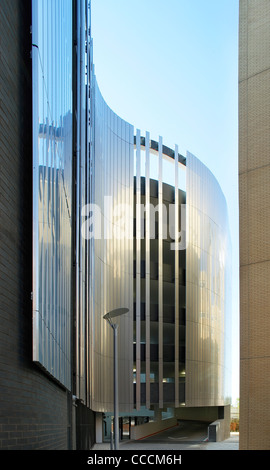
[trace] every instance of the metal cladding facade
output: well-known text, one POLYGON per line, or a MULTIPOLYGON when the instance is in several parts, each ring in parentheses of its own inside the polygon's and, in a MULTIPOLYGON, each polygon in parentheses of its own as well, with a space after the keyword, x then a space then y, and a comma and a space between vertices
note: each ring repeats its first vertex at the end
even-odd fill
POLYGON ((133 193, 134 138, 133 127, 116 115, 105 103, 95 80, 94 95, 94 154, 92 170, 92 210, 93 214, 92 221, 94 229, 91 233, 91 244, 90 257, 92 261, 92 275, 90 279, 92 290, 91 310, 90 315, 92 326, 91 349, 91 377, 90 386, 91 408, 96 411, 113 411, 113 338, 111 327, 103 318, 104 314, 120 307, 128 308, 129 312, 119 320, 119 384, 119 397, 120 411, 130 411, 133 403, 132 391, 133 337, 133 193))
POLYGON ((230 262, 231 247, 228 226, 226 202, 217 182, 211 173, 196 157, 188 153, 187 158, 187 231, 186 284, 186 406, 217 406, 230 404, 231 382, 230 384, 231 364, 231 303, 230 262))
POLYGON ((90 2, 66 0, 54 2, 33 0, 33 207, 33 360, 91 409, 98 412, 113 411, 113 337, 109 326, 103 317, 107 312, 120 307, 128 308, 130 312, 119 319, 119 391, 120 411, 128 413, 155 404, 158 408, 186 406, 221 406, 230 403, 227 378, 229 374, 228 358, 230 331, 230 292, 227 282, 229 263, 227 211, 224 197, 214 177, 199 161, 189 154, 184 158, 178 152, 178 145, 173 149, 166 148, 161 137, 158 142, 152 141, 148 132, 144 136, 112 111, 104 101, 97 84, 93 64, 90 2), (152 232, 152 220, 156 231, 152 232))
POLYGON ((230 404, 231 345, 230 264, 230 239, 228 229, 227 210, 225 198, 214 176, 199 160, 190 153, 184 159, 178 152, 178 146, 174 150, 164 147, 161 137, 158 142, 151 142, 149 132, 144 138, 137 129, 135 143, 135 194, 134 217, 136 230, 134 230, 134 382, 134 404, 136 408, 155 406, 161 409, 165 407, 182 407, 224 406, 230 404), (180 173, 184 174, 184 179, 179 177, 180 173), (155 210, 155 218, 151 212, 155 210))

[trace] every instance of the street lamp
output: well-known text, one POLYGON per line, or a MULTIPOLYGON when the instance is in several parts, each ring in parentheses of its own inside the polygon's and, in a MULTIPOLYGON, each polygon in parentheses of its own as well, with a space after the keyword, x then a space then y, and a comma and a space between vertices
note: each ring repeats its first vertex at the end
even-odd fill
POLYGON ((107 313, 103 317, 109 324, 112 328, 114 333, 114 440, 115 450, 118 450, 119 446, 119 413, 118 392, 118 361, 117 338, 117 334, 118 324, 114 323, 113 319, 127 313, 130 310, 126 308, 118 308, 107 313))

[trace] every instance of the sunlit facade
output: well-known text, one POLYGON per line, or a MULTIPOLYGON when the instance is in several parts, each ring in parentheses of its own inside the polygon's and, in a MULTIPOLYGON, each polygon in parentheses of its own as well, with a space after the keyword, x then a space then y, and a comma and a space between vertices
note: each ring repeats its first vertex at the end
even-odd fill
POLYGON ((162 138, 155 142, 115 114, 104 101, 94 73, 91 28, 90 2, 66 0, 32 0, 33 124, 33 360, 70 392, 74 398, 96 413, 111 413, 113 409, 113 338, 109 326, 103 318, 104 314, 118 307, 126 307, 130 312, 119 320, 119 354, 120 410, 123 416, 144 415, 144 411, 204 407, 223 407, 230 404, 230 247, 226 203, 220 187, 212 174, 199 160, 189 153, 184 157, 179 154, 177 144, 173 150, 165 146, 162 138))
POLYGON ((270 148, 270 117, 269 113, 270 101, 269 87, 270 79, 270 3, 266 0, 259 0, 255 2, 239 0, 239 80, 238 84, 239 98, 239 157, 238 161, 239 183, 239 232, 240 254, 240 422, 239 445, 240 450, 270 450, 270 397, 269 392, 270 358, 270 312, 269 283, 270 279, 269 208, 270 195, 269 190, 270 166, 269 156, 270 148))
POLYGON ((217 182, 209 170, 195 156, 187 153, 187 248, 186 273, 186 406, 216 406, 230 403, 231 383, 231 287, 230 280, 231 264, 231 249, 228 225, 226 202, 217 182))
POLYGON ((32 37, 33 43, 32 52, 33 74, 33 359, 39 363, 60 382, 71 389, 71 293, 72 253, 71 249, 72 237, 72 157, 73 153, 72 132, 73 121, 72 84, 72 28, 72 0, 65 0, 57 2, 32 1, 32 37), (63 27, 58 28, 59 21, 63 27))
POLYGON ((217 182, 209 170, 195 157, 188 152, 185 158, 178 153, 178 146, 173 150, 164 146, 160 137, 159 142, 151 141, 148 132, 145 138, 137 130, 135 154, 136 161, 134 219, 134 366, 134 401, 137 411, 141 407, 173 408, 190 407, 224 406, 230 404, 230 333, 231 329, 230 306, 230 240, 228 229, 226 202, 217 182), (143 218, 138 211, 140 204, 143 208, 143 218), (159 173, 155 179, 155 165, 159 173), (151 210, 156 213, 152 218, 151 210))

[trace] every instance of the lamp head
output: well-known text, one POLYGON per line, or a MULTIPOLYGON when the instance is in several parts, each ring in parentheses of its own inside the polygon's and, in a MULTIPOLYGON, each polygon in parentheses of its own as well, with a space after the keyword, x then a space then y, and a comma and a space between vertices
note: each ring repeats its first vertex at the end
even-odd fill
POLYGON ((111 311, 110 311, 103 316, 104 319, 107 320, 112 326, 112 319, 127 313, 129 312, 129 309, 127 308, 118 308, 111 311))

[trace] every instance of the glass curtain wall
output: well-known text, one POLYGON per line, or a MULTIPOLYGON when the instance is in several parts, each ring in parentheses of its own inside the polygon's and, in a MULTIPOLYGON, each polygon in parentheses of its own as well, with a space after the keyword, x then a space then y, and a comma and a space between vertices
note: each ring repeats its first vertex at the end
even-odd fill
POLYGON ((93 114, 93 78, 93 60, 91 30, 91 2, 84 0, 75 1, 74 21, 76 34, 76 53, 74 57, 74 67, 75 71, 74 84, 74 100, 76 111, 74 115, 74 145, 75 151, 74 174, 74 211, 75 223, 74 244, 75 254, 74 258, 75 264, 75 323, 74 348, 75 362, 74 367, 76 380, 74 389, 77 397, 86 405, 90 407, 90 387, 92 376, 90 353, 91 329, 91 317, 93 297, 91 278, 92 274, 92 249, 91 240, 84 236, 83 229, 90 201, 93 184, 93 177, 91 169, 93 162, 93 135, 94 123, 92 118, 93 114))
POLYGON ((67 388, 71 388, 71 267, 72 203, 72 25, 72 0, 32 0, 32 39, 33 85, 33 359, 67 388))

